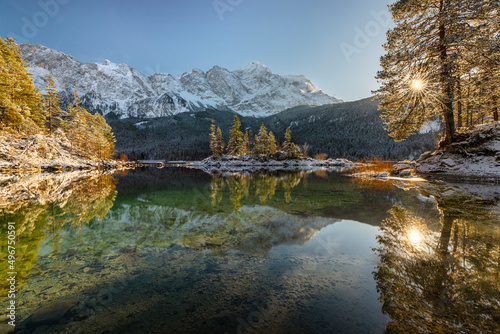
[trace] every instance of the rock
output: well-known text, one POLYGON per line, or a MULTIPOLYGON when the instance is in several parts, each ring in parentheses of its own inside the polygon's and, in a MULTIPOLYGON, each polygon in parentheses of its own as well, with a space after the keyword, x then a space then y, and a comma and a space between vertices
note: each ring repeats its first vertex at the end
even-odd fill
POLYGON ((410 170, 404 170, 400 172, 399 175, 401 177, 405 178, 412 177, 412 174, 410 170))
POLYGON ((77 299, 73 299, 67 300, 56 301, 40 309, 31 315, 26 321, 26 325, 30 327, 35 327, 37 326, 54 324, 64 317, 77 303, 77 299))
POLYGON ((394 164, 393 170, 396 171, 400 171, 409 169, 413 167, 412 164, 408 163, 400 163, 395 165, 394 164))
POLYGON ((419 162, 423 160, 427 159, 432 156, 433 152, 429 151, 427 151, 420 155, 420 156, 417 160, 417 162, 419 162))
POLYGON ((456 166, 456 162, 453 160, 449 158, 441 160, 441 163, 445 165, 446 166, 450 167, 454 167, 456 166))
POLYGON ((287 159, 286 153, 281 151, 277 151, 271 155, 272 159, 279 161, 283 161, 287 159))

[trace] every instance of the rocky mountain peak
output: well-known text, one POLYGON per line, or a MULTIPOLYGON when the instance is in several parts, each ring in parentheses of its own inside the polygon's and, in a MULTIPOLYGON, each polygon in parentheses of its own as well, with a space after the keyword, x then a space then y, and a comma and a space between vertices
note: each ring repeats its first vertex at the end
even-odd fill
POLYGON ((198 68, 177 77, 167 74, 155 74, 148 77, 126 64, 117 64, 107 59, 99 63, 81 63, 74 58, 59 51, 53 50, 44 46, 23 44, 21 48, 24 58, 28 63, 36 85, 43 90, 48 74, 55 78, 57 86, 64 96, 70 96, 75 84, 80 94, 85 97, 86 107, 91 111, 98 111, 104 114, 113 112, 123 117, 158 117, 182 112, 202 110, 212 108, 235 111, 243 115, 268 116, 299 105, 321 105, 343 102, 320 91, 303 75, 293 76, 283 76, 275 74, 263 63, 253 62, 241 69, 232 72, 220 66, 215 66, 206 73, 198 68))

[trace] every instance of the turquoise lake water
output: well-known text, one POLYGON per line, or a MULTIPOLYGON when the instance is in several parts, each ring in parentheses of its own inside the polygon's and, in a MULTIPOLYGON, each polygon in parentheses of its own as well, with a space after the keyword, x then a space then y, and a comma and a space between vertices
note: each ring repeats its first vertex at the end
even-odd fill
MULTIPOLYGON (((441 183, 416 185, 357 180, 339 171, 294 172, 245 175, 209 175, 197 170, 178 168, 144 168, 113 175, 72 173, 55 175, 31 175, 3 180, 0 186, 5 195, 0 203, 0 225, 3 235, 7 235, 8 223, 13 222, 16 228, 16 333, 385 333, 495 333, 500 327, 500 227, 497 201, 482 198, 441 183)), ((7 281, 7 245, 1 244, 1 279, 7 281)), ((0 332, 12 331, 6 311, 0 313, 0 332)), ((2 286, 1 310, 6 310, 9 302, 7 285, 2 286)))

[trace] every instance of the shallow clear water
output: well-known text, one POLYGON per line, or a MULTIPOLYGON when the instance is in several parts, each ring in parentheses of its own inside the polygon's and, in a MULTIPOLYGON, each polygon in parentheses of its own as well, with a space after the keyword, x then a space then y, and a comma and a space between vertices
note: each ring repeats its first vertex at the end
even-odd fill
MULTIPOLYGON (((195 170, 169 168, 165 169, 139 169, 124 175, 70 175, 32 176, 2 182, 2 189, 8 194, 0 204, 0 222, 3 235, 7 235, 7 222, 15 222, 17 237, 16 263, 18 291, 16 298, 16 333, 330 333, 434 332, 495 333, 498 329, 500 292, 499 261, 500 228, 496 203, 449 187, 443 190, 443 184, 399 187, 380 181, 357 181, 339 172, 281 173, 254 175, 211 176, 195 170), (446 191, 454 196, 439 196, 446 191)), ((1 273, 3 282, 7 277, 7 247, 2 244, 1 273)), ((7 286, 2 287, 1 309, 5 310, 9 302, 7 286)), ((3 313, 0 332, 12 329, 3 313)))

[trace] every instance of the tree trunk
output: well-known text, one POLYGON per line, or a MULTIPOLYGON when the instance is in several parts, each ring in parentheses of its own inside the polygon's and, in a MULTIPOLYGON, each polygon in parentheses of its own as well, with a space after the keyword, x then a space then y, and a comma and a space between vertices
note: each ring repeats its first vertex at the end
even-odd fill
POLYGON ((498 98, 495 96, 493 96, 493 117, 494 121, 499 121, 498 103, 498 98))
MULTIPOLYGON (((447 47, 445 38, 447 32, 444 23, 441 23, 439 27, 439 46, 441 66, 441 82, 443 86, 443 116, 445 124, 445 140, 443 144, 446 145, 453 143, 455 132, 455 126, 453 108, 453 102, 454 98, 453 87, 454 86, 452 73, 448 62, 449 62, 447 51, 447 47)), ((440 0, 440 15, 442 19, 443 15, 444 0, 440 0)))
POLYGON ((462 121, 462 100, 461 85, 460 78, 458 78, 457 81, 457 127, 460 128, 463 126, 462 121))

